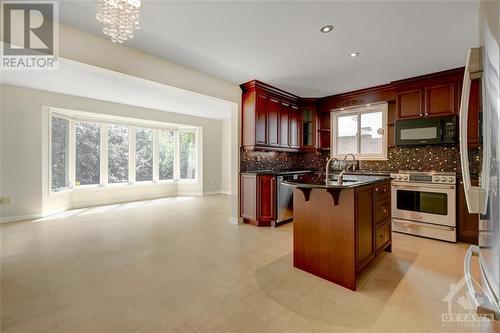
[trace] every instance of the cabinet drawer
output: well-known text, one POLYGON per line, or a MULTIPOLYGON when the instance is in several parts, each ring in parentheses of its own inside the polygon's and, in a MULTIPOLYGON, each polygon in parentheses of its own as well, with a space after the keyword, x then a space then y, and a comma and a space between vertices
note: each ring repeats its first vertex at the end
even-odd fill
POLYGON ((389 199, 386 200, 382 201, 378 201, 375 205, 375 219, 376 225, 378 225, 391 216, 391 203, 389 199))
POLYGON ((376 233, 376 248, 377 252, 379 250, 391 240, 391 224, 390 219, 388 222, 377 228, 376 233))
POLYGON ((390 182, 384 182, 386 183, 379 184, 375 186, 374 190, 374 194, 375 200, 380 201, 378 200, 383 200, 389 197, 390 195, 390 182))

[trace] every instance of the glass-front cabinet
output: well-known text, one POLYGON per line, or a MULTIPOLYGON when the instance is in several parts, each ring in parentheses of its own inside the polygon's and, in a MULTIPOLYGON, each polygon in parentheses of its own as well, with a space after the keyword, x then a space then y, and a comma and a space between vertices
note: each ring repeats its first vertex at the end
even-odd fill
POLYGON ((315 143, 314 140, 314 110, 306 109, 307 110, 303 110, 302 127, 302 138, 303 146, 309 146, 313 147, 315 143))
POLYGON ((317 145, 318 117, 317 104, 317 100, 313 98, 305 98, 300 101, 301 127, 301 131, 300 135, 301 139, 301 151, 312 151, 318 148, 317 145))

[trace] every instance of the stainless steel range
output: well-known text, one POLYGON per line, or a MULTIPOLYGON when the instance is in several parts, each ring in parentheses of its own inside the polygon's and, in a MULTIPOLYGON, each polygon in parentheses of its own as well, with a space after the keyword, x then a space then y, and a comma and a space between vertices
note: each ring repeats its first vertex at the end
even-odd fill
POLYGON ((393 179, 392 186, 392 231, 416 235, 453 242, 456 242, 456 173, 433 172, 433 171, 427 172, 400 171, 390 175, 393 179))

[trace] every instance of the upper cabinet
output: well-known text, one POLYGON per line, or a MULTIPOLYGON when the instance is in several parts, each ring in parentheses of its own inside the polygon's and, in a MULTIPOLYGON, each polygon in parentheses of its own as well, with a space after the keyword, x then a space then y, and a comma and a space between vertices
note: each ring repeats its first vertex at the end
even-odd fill
POLYGON ((398 81, 392 83, 396 88, 397 119, 410 119, 440 116, 444 116, 458 114, 460 100, 460 92, 463 76, 463 68, 461 68, 398 81))
POLYGON ((298 151, 300 147, 300 128, 301 118, 299 108, 299 97, 268 85, 256 80, 241 85, 243 93, 242 100, 242 146, 246 149, 266 150, 289 151, 298 151))
POLYGON ((317 99, 313 98, 305 98, 300 100, 299 111, 301 123, 300 130, 301 135, 300 140, 300 147, 301 151, 314 151, 317 147, 317 142, 318 134, 317 136, 318 123, 317 99))
POLYGON ((424 113, 423 108, 423 89, 416 89, 404 90, 404 89, 400 91, 399 90, 397 95, 398 113, 398 119, 417 118, 422 117, 424 113))
MULTIPOLYGON (((294 152, 303 151, 329 150, 331 138, 330 120, 332 112, 336 112, 359 106, 383 102, 388 103, 388 116, 387 120, 388 146, 394 146, 394 129, 396 120, 455 115, 459 113, 460 100, 464 68, 449 70, 392 82, 378 86, 320 98, 302 98, 256 80, 240 85, 243 92, 242 103, 242 147, 245 149, 294 152)), ((479 82, 472 82, 469 104, 469 117, 468 121, 469 145, 476 146, 480 143, 481 100, 479 82)))

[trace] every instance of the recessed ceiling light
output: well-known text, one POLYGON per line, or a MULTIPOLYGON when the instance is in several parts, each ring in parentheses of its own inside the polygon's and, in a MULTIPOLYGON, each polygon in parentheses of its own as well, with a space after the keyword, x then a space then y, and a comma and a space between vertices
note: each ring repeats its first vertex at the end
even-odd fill
POLYGON ((327 33, 331 32, 334 28, 334 26, 332 25, 327 25, 325 26, 324 26, 319 30, 323 33, 327 33))
POLYGON ((359 56, 359 52, 353 52, 349 54, 350 59, 351 58, 354 58, 359 56))

